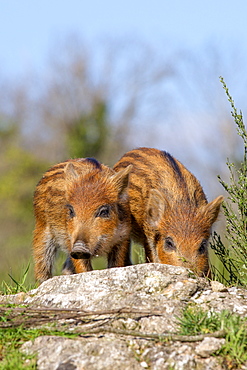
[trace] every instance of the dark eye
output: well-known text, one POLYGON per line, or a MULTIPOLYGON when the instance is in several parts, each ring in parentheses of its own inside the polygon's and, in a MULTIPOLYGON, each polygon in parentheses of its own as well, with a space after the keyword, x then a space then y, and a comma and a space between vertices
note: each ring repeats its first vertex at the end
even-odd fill
POLYGON ((174 242, 172 238, 170 237, 166 237, 168 238, 165 238, 164 248, 169 251, 177 250, 176 249, 176 247, 174 242))
POLYGON ((75 217, 75 212, 73 206, 69 204, 67 204, 66 207, 68 210, 69 218, 71 218, 75 217))
POLYGON ((96 217, 107 218, 110 216, 110 207, 109 205, 106 205, 102 206, 97 210, 96 217))
POLYGON ((201 255, 206 253, 207 247, 207 240, 203 240, 201 243, 201 244, 198 250, 198 253, 201 254, 201 255))

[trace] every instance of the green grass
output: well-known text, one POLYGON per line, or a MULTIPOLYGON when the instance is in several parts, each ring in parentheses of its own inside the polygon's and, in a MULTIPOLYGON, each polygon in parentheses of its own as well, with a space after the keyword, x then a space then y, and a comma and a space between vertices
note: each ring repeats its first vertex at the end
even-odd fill
POLYGON ((247 318, 243 318, 228 311, 223 311, 219 313, 205 311, 195 305, 189 305, 184 311, 182 317, 178 317, 178 321, 180 326, 180 334, 185 335, 191 335, 211 333, 223 329, 227 332, 225 337, 226 341, 222 348, 215 354, 219 356, 229 364, 231 363, 236 368, 247 361, 247 318))
MULTIPOLYGON (((43 335, 52 335, 69 338, 74 338, 79 336, 75 333, 69 333, 62 331, 56 330, 54 324, 52 323, 43 328, 25 328, 22 326, 16 327, 0 328, 0 370, 9 370, 36 369, 36 355, 27 355, 21 352, 20 349, 21 345, 27 341, 32 340, 32 341, 36 338, 43 335)), ((0 323, 10 323, 10 316, 17 305, 11 305, 3 306, 5 309, 4 315, 3 312, 0 317, 0 323)))
POLYGON ((36 361, 34 361, 34 357, 25 355, 19 352, 19 347, 26 341, 30 339, 34 339, 36 337, 32 331, 23 330, 22 328, 17 328, 13 329, 0 329, 0 369, 10 370, 17 369, 15 370, 24 369, 35 369, 35 365, 36 361), (30 360, 29 365, 25 360, 30 360))
POLYGON ((14 277, 13 276, 9 274, 9 281, 2 281, 0 288, 0 294, 6 294, 4 295, 11 294, 16 294, 22 292, 27 292, 37 287, 38 286, 34 283, 30 283, 26 280, 28 280, 28 275, 30 275, 30 262, 29 262, 26 268, 20 273, 18 278, 14 277))
MULTIPOLYGON (((0 329, 0 370, 23 370, 36 369, 36 357, 24 354, 19 350, 21 346, 25 341, 33 340, 38 337, 42 335, 50 335, 63 336, 69 338, 74 338, 78 336, 78 334, 69 334, 52 329, 24 329, 22 326, 17 328, 12 328, 0 329)), ((0 322, 6 320, 7 314, 6 317, 0 317, 0 322)))
POLYGON ((131 259, 133 264, 138 264, 145 263, 146 261, 145 252, 144 248, 140 245, 135 243, 132 243, 131 248, 131 259))
POLYGON ((193 335, 211 333, 222 329, 220 320, 219 316, 213 313, 206 312, 202 310, 197 308, 197 306, 189 306, 183 311, 183 315, 181 318, 177 318, 180 324, 180 335, 193 335))

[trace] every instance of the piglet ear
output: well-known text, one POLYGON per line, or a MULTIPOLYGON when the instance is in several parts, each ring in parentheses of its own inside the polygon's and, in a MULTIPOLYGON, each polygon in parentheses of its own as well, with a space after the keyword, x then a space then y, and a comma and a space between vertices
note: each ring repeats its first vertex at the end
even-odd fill
POLYGON ((203 217, 204 217, 208 220, 210 227, 211 227, 216 220, 218 216, 220 209, 220 207, 224 198, 223 196, 219 196, 211 202, 204 206, 202 208, 203 217))
POLYGON ((161 192, 156 189, 151 189, 150 192, 147 204, 147 222, 153 227, 157 227, 160 221, 164 214, 166 207, 168 207, 168 204, 161 192))
POLYGON ((74 163, 69 162, 66 166, 64 170, 65 174, 66 180, 70 182, 70 181, 74 181, 74 180, 78 179, 79 175, 76 170, 74 165, 72 164, 74 163))
POLYGON ((129 182, 130 173, 133 167, 134 166, 130 165, 129 166, 120 171, 116 173, 112 176, 112 180, 116 185, 118 189, 118 194, 119 198, 123 198, 127 193, 129 182))

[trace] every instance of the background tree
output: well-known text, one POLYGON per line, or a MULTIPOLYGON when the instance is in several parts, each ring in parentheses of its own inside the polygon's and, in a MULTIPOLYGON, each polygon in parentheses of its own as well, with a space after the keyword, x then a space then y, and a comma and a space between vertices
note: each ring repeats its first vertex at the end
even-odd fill
POLYGON ((107 144, 107 140, 110 129, 107 114, 107 108, 105 103, 101 101, 95 101, 90 112, 81 115, 79 118, 68 125, 67 136, 68 153, 71 158, 89 157, 93 155, 100 160, 102 159, 102 155, 107 144))
POLYGON ((0 268, 0 278, 8 279, 8 274, 16 274, 25 268, 31 259, 30 253, 32 232, 34 225, 32 203, 32 195, 37 181, 37 177, 47 168, 48 164, 38 161, 32 154, 21 148, 18 142, 19 134, 17 125, 12 123, 7 124, 5 119, 5 123, 0 126, 0 171, 1 175, 0 188, 0 202, 1 206, 0 221, 1 229, 0 236, 0 247, 1 251, 0 268))

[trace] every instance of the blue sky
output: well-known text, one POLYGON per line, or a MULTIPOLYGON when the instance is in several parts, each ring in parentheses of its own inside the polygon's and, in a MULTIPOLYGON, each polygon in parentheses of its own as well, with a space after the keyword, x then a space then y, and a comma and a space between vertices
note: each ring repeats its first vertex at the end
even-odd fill
POLYGON ((111 0, 100 1, 64 0, 0 0, 0 75, 13 76, 20 73, 24 73, 30 68, 38 69, 43 67, 46 63, 49 50, 56 40, 61 40, 70 34, 75 33, 92 45, 102 39, 130 37, 137 38, 154 45, 158 45, 165 42, 169 47, 180 48, 191 48, 195 49, 207 43, 213 42, 227 50, 232 44, 247 55, 247 0, 209 0, 205 1, 191 0, 154 0, 150 1, 136 0, 115 1, 111 0))
MULTIPOLYGON (((183 97, 188 105, 188 112, 174 106, 168 125, 168 118, 166 114, 159 129, 160 142, 142 142, 142 135, 135 135, 137 146, 147 145, 165 148, 183 161, 192 170, 195 161, 194 172, 202 177, 203 183, 207 183, 207 177, 204 173, 205 166, 201 166, 201 175, 196 165, 207 158, 208 163, 215 164, 217 173, 221 162, 225 167, 225 158, 231 154, 231 143, 225 142, 226 153, 218 147, 224 146, 215 134, 215 125, 221 122, 222 114, 221 109, 210 116, 208 112, 204 112, 204 116, 196 111, 196 99, 204 99, 199 90, 205 88, 206 94, 206 102, 213 105, 215 101, 215 85, 222 95, 227 105, 227 113, 230 119, 230 108, 218 78, 218 71, 225 77, 228 86, 239 108, 246 112, 247 64, 247 0, 202 0, 127 0, 123 1, 109 0, 68 0, 0 0, 0 78, 10 79, 16 83, 16 77, 28 76, 29 72, 43 73, 49 62, 50 51, 57 44, 61 43, 74 34, 91 46, 91 51, 95 52, 101 41, 125 39, 139 40, 151 46, 170 51, 191 50, 198 58, 199 63, 189 71, 184 72, 189 84, 190 80, 197 83, 189 93, 183 93, 183 97), (200 62, 207 69, 207 53, 199 53, 208 45, 213 45, 220 54, 222 63, 216 74, 209 76, 206 70, 200 69, 200 62), (229 66, 223 69, 229 55, 229 50, 231 55, 229 66), (223 153, 221 158, 216 157, 219 153, 223 153), (198 151, 202 152, 198 158, 198 151)), ((208 190, 212 182, 208 178, 208 190)), ((210 54, 208 60, 210 69, 210 54)), ((214 183, 218 182, 215 176, 214 183)))

